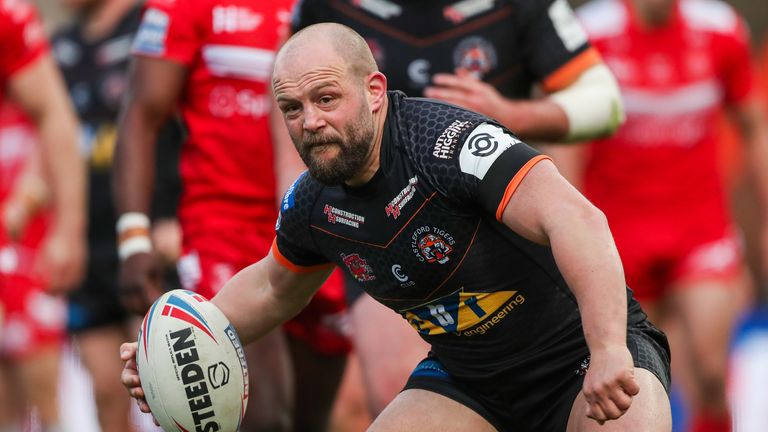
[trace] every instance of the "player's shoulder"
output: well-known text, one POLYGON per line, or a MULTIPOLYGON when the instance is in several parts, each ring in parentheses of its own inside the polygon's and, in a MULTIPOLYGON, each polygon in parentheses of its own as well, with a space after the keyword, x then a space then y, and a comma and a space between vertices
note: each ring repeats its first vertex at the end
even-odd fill
POLYGON ((410 98, 398 93, 392 96, 397 126, 401 136, 408 137, 408 142, 403 144, 417 159, 436 160, 448 160, 453 159, 456 151, 462 141, 473 128, 489 119, 481 114, 444 102, 432 99, 422 98, 410 98))
POLYGON ((401 98, 398 106, 402 124, 400 135, 406 137, 409 141, 405 146, 417 170, 435 185, 455 185, 446 189, 454 190, 464 186, 464 175, 481 180, 499 157, 508 149, 523 142, 519 138, 498 122, 481 114, 439 101, 420 98, 401 98))
POLYGON ((309 216, 312 207, 324 189, 324 185, 319 182, 309 175, 308 171, 304 171, 291 185, 284 194, 280 204, 280 218, 278 221, 278 229, 281 222, 284 218, 299 219, 303 219, 309 216))
POLYGON ((742 31, 745 24, 740 16, 732 6, 720 0, 681 0, 679 4, 681 16, 689 27, 702 31, 725 35, 733 35, 738 34, 742 31))
POLYGON ((628 27, 630 20, 630 15, 625 3, 620 0, 591 0, 575 10, 581 23, 591 38, 595 39, 608 38, 624 33, 628 27))

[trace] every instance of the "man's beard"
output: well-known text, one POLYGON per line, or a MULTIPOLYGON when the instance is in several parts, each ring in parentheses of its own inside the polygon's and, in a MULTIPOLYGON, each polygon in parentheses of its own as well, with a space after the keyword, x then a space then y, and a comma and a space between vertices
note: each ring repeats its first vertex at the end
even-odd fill
POLYGON ((301 145, 296 146, 304 163, 308 168, 310 175, 323 184, 330 186, 340 185, 358 174, 366 162, 372 143, 374 134, 372 124, 366 125, 363 119, 351 124, 344 130, 347 140, 337 135, 326 136, 318 135, 309 135, 301 145), (317 146, 327 144, 338 147, 338 152, 334 158, 323 160, 312 155, 312 149, 317 146))

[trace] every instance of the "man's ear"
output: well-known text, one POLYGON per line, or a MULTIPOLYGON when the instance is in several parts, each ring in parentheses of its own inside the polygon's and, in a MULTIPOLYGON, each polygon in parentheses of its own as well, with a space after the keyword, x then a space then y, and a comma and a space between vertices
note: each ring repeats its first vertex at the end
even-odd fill
POLYGON ((368 75, 366 79, 368 101, 373 112, 376 112, 382 108, 386 97, 387 85, 387 80, 385 75, 378 71, 376 71, 368 75))

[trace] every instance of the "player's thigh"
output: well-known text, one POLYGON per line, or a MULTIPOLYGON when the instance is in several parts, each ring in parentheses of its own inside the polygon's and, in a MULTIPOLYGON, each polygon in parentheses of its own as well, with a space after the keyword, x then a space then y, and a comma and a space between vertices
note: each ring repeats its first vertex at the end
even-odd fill
POLYGON ((687 282, 679 282, 670 294, 672 307, 669 313, 673 313, 680 321, 681 339, 682 345, 674 348, 689 350, 689 355, 697 359, 704 370, 725 370, 727 359, 727 350, 736 320, 744 305, 739 296, 739 284, 746 283, 741 277, 732 278, 705 279, 687 282))
POLYGON ((418 389, 410 389, 402 392, 389 404, 368 429, 368 432, 389 432, 415 430, 450 432, 492 432, 497 430, 481 416, 469 408, 445 396, 430 391, 418 389))
POLYGON ((58 421, 58 389, 61 354, 61 346, 57 344, 52 344, 41 348, 21 361, 16 362, 14 368, 19 378, 19 382, 28 396, 28 400, 33 406, 37 407, 39 416, 44 424, 51 424, 58 421))
POLYGON ((245 349, 249 372, 249 401, 242 429, 247 430, 263 430, 278 431, 289 430, 293 405, 293 376, 291 370, 292 364, 284 335, 280 329, 275 329, 255 342, 248 344, 245 349))
POLYGON ((635 377, 640 387, 640 392, 634 397, 631 405, 625 414, 618 419, 607 422, 602 426, 586 416, 587 405, 582 391, 577 397, 572 407, 567 429, 568 432, 589 432, 593 431, 606 432, 669 432, 672 427, 671 413, 669 399, 663 385, 653 373, 645 369, 635 368, 635 377))
POLYGON ((3 359, 0 362, 0 425, 8 424, 15 420, 23 410, 25 395, 19 393, 19 386, 10 363, 3 359))
POLYGON ((429 346, 419 336, 417 332, 409 326, 403 318, 377 302, 367 295, 363 295, 351 305, 351 315, 354 343, 359 360, 364 382, 367 388, 369 408, 374 416, 379 413, 402 389, 414 367, 428 354, 429 346))
POLYGON ((119 391, 122 395, 125 391, 119 379, 123 367, 123 363, 117 354, 122 343, 135 337, 134 335, 129 335, 126 329, 120 325, 110 325, 93 328, 76 334, 74 336, 77 343, 81 360, 86 367, 93 381, 96 397, 103 396, 102 392, 107 393, 119 391))

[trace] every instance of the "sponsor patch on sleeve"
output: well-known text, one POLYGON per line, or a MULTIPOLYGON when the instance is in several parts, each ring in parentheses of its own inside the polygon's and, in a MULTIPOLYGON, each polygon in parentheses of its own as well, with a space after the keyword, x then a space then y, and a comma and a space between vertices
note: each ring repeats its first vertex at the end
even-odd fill
POLYGON ((166 47, 166 40, 170 23, 170 17, 166 12, 153 8, 149 8, 145 13, 133 44, 132 51, 135 53, 151 55, 161 55, 165 53, 166 47))
POLYGON ((473 175, 479 179, 482 180, 490 168, 499 156, 506 150, 516 144, 521 142, 498 126, 484 123, 473 130, 464 142, 459 156, 460 168, 462 172, 473 175))
POLYGON ((285 193, 282 201, 280 211, 284 211, 288 210, 294 206, 295 200, 295 191, 297 186, 302 179, 307 173, 305 170, 291 185, 285 193))

